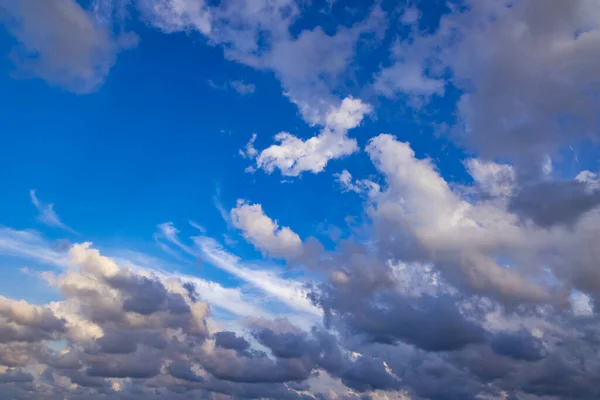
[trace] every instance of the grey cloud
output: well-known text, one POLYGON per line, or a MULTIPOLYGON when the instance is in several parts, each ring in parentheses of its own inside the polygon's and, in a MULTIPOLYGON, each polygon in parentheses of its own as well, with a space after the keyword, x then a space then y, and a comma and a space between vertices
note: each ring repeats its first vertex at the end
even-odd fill
POLYGON ((233 396, 235 398, 262 398, 288 400, 309 400, 309 397, 298 393, 290 389, 287 385, 279 383, 236 383, 216 380, 212 380, 202 384, 203 389, 233 396))
POLYGON ((399 379, 389 374, 386 370, 382 360, 365 356, 361 356, 359 359, 348 364, 341 375, 343 383, 352 388, 361 392, 369 390, 386 390, 397 389, 401 387, 401 383, 399 379))
POLYGON ((275 357, 282 358, 296 358, 304 356, 307 351, 307 344, 304 335, 299 335, 292 333, 283 333, 275 334, 272 330, 267 329, 254 333, 259 342, 269 348, 275 357))
POLYGON ((126 297, 123 304, 124 311, 131 311, 146 315, 161 311, 167 310, 175 315, 182 314, 189 312, 189 307, 181 295, 177 293, 169 293, 161 282, 156 279, 152 279, 145 277, 136 276, 131 274, 119 274, 108 279, 108 283, 113 287, 126 293, 126 297))
POLYGON ((91 376, 79 370, 73 371, 67 371, 63 372, 72 382, 78 385, 89 388, 105 388, 110 386, 110 382, 103 377, 91 376))
POLYGON ((159 374, 162 365, 162 361, 157 355, 150 352, 143 352, 134 354, 103 356, 95 357, 89 360, 89 366, 86 371, 86 374, 92 377, 133 378, 141 379, 142 378, 150 378, 159 374))
POLYGON ((465 318, 456 307, 456 300, 449 297, 441 297, 437 298, 426 295, 417 299, 411 299, 390 291, 380 290, 377 294, 367 297, 357 296, 358 292, 354 290, 339 289, 330 287, 322 287, 322 293, 318 298, 320 303, 325 309, 338 315, 342 322, 355 333, 365 335, 372 341, 384 343, 406 342, 428 351, 447 351, 461 348, 472 343, 479 343, 485 341, 485 332, 483 328, 465 318))
MULTIPOLYGON (((591 378, 599 366, 592 350, 597 341, 597 317, 580 318, 566 311, 515 309, 508 311, 493 301, 453 294, 448 290, 407 290, 397 282, 406 277, 381 260, 374 249, 350 244, 322 265, 324 269, 342 271, 345 278, 339 277, 314 292, 315 301, 329 311, 330 330, 316 327, 306 332, 285 318, 271 319, 250 318, 242 322, 246 332, 268 349, 268 353, 256 352, 243 336, 226 331, 198 334, 196 330, 208 316, 204 304, 192 299, 182 282, 164 280, 116 267, 92 249, 75 245, 70 255, 78 261, 78 268, 70 268, 49 281, 64 289, 65 302, 44 309, 65 317, 67 329, 59 334, 66 348, 61 353, 48 347, 43 338, 36 342, 13 342, 0 344, 0 364, 24 369, 36 362, 46 367, 42 374, 31 372, 32 381, 13 370, 5 377, 12 382, 0 385, 0 396, 25 399, 42 398, 31 387, 45 387, 47 399, 146 399, 243 398, 312 399, 311 381, 320 373, 326 373, 353 391, 343 395, 348 399, 377 399, 372 390, 390 391, 401 390, 413 398, 438 400, 475 399, 484 394, 514 393, 521 397, 558 393, 565 399, 592 399, 597 393, 591 378), (525 324, 537 317, 538 334, 534 337, 527 331, 482 328, 492 311, 525 324), (148 290, 160 299, 152 305, 152 312, 142 313, 125 309, 125 299, 135 298, 140 290, 148 290), (90 311, 103 297, 118 316, 109 320, 95 318, 98 314, 90 311), (87 335, 81 330, 87 322, 101 326, 102 334, 87 335), (167 298, 178 294, 188 307, 169 307, 167 298), (112 386, 115 380, 121 384, 118 391, 112 386), (70 323, 76 315, 78 323, 70 323)), ((22 322, 49 325, 21 311, 22 322)), ((39 310, 25 303, 20 303, 22 310, 39 310)), ((336 398, 324 393, 318 398, 336 398)))
POLYGON ((215 336, 216 342, 215 341, 216 346, 221 347, 225 349, 229 349, 234 350, 237 352, 242 352, 248 349, 250 345, 247 340, 242 337, 239 337, 233 332, 226 331, 216 332, 215 336))
POLYGON ((112 329, 105 329, 103 336, 98 339, 96 343, 99 347, 100 352, 111 354, 126 354, 135 352, 138 344, 138 337, 135 332, 131 332, 112 329))
POLYGON ((110 30, 98 23, 90 12, 86 11, 75 0, 51 0, 40 3, 34 0, 2 0, 0 4, 3 12, 0 16, 0 20, 17 39, 19 45, 12 51, 12 57, 24 76, 40 77, 51 85, 58 86, 77 93, 90 93, 102 84, 114 62, 117 54, 121 49, 135 45, 137 38, 132 34, 127 34, 119 38, 114 38, 110 30))
POLYGON ((25 383, 33 381, 33 376, 30 374, 23 371, 19 369, 9 369, 0 375, 0 383, 25 383))
POLYGON ((55 316, 48 308, 32 306, 22 301, 14 301, 0 296, 0 343, 19 342, 36 342, 42 340, 49 340, 58 336, 66 330, 65 325, 65 321, 55 316))
POLYGON ((455 45, 448 48, 442 58, 453 71, 455 84, 467 91, 459 103, 458 110, 468 133, 467 141, 486 155, 531 155, 555 151, 559 145, 566 145, 597 135, 600 122, 597 113, 599 104, 597 100, 600 78, 598 74, 597 25, 593 22, 598 13, 598 6, 595 2, 580 1, 544 3, 532 1, 516 3, 512 8, 502 2, 482 3, 470 2, 470 10, 461 15, 452 15, 441 25, 454 34, 455 45), (564 44, 560 51, 553 50, 557 43, 564 44), (567 59, 578 61, 574 63, 560 62, 567 59), (522 35, 516 34, 525 27, 522 35), (487 19, 494 14, 496 19, 487 19))
POLYGON ((538 361, 544 358, 546 354, 544 346, 542 342, 527 331, 521 331, 517 333, 499 333, 492 339, 491 344, 492 349, 497 353, 503 355, 526 361, 538 361))
POLYGON ((236 353, 229 350, 215 350, 212 354, 204 356, 202 362, 203 367, 215 377, 222 380, 244 383, 277 383, 289 381, 302 381, 309 377, 314 365, 310 360, 297 358, 293 359, 281 359, 273 360, 265 356, 261 357, 254 357, 238 356, 236 353))
POLYGON ((525 219, 530 219, 539 226, 549 228, 558 224, 573 226, 587 212, 600 205, 600 190, 590 190, 585 183, 577 181, 548 181, 532 185, 525 186, 510 200, 509 209, 525 219))
POLYGON ((174 361, 168 366, 168 371, 173 377, 187 381, 194 382, 202 382, 205 380, 200 376, 199 376, 191 370, 190 366, 182 362, 178 361, 174 361))

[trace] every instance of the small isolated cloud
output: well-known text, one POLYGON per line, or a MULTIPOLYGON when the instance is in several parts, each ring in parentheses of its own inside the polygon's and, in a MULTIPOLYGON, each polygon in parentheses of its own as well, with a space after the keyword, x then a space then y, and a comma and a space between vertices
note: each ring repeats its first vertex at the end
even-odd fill
POLYGON ((370 197, 376 195, 380 190, 379 184, 367 179, 357 180, 353 180, 353 178, 349 171, 344 170, 340 173, 333 174, 336 180, 340 186, 342 192, 346 192, 365 193, 370 197))
POLYGON ((254 133, 249 141, 246 145, 244 149, 239 151, 239 154, 243 157, 249 159, 253 159, 257 156, 258 152, 254 146, 255 140, 256 142, 257 135, 258 134, 254 133))
POLYGON ((230 81, 229 84, 230 87, 240 94, 245 95, 254 93, 256 89, 255 85, 251 83, 245 83, 244 81, 238 80, 234 80, 236 81, 230 81))
POLYGON ((256 166, 268 173, 272 173, 275 169, 279 169, 284 176, 298 176, 304 172, 318 173, 324 170, 330 160, 341 158, 352 154, 358 150, 356 140, 348 137, 347 132, 360 124, 365 116, 372 111, 372 107, 358 99, 348 97, 343 100, 339 106, 331 109, 325 118, 325 126, 318 135, 306 140, 301 139, 287 132, 281 132, 275 135, 275 140, 280 144, 274 144, 260 152, 256 159, 256 166))
POLYGON ((219 90, 232 90, 236 92, 241 95, 246 95, 255 93, 256 87, 254 84, 245 82, 241 80, 231 80, 220 84, 212 80, 208 80, 208 84, 212 89, 219 90))
POLYGON ((275 257, 283 257, 288 258, 296 256, 302 251, 302 242, 299 236, 288 227, 280 227, 278 223, 265 214, 260 204, 251 204, 239 199, 236 208, 232 209, 230 214, 233 225, 242 231, 244 237, 258 249, 265 253, 275 257))
POLYGON ((43 203, 39 200, 36 194, 36 190, 32 189, 30 191, 30 197, 33 204, 37 209, 39 213, 37 219, 42 223, 51 227, 58 228, 74 233, 76 232, 71 228, 64 224, 54 210, 54 204, 50 203, 49 204, 43 203))

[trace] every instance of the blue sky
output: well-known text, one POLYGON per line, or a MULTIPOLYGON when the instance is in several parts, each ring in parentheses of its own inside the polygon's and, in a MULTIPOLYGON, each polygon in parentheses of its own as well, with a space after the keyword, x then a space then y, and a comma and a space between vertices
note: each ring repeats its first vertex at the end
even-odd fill
MULTIPOLYGON (((600 198, 598 171, 599 7, 592 2, 517 2, 222 0, 0 0, 0 86, 1 90, 0 221, 0 323, 18 332, 44 328, 16 317, 20 312, 56 318, 65 327, 38 339, 54 357, 51 343, 64 343, 65 352, 95 351, 104 362, 81 355, 81 369, 68 373, 48 362, 0 366, 0 396, 29 396, 19 378, 49 398, 125 398, 139 393, 147 398, 169 398, 250 398, 493 399, 597 398, 598 390, 590 385, 577 392, 565 381, 559 390, 549 383, 551 372, 567 353, 557 343, 585 349, 591 343, 576 336, 578 326, 595 331, 600 283, 596 245, 600 198), (125 362, 104 347, 109 339, 124 343, 140 330, 122 321, 178 315, 172 298, 148 313, 133 302, 158 303, 163 293, 181 298, 192 319, 207 329, 200 335, 194 321, 180 325, 165 317, 165 329, 179 329, 200 354, 190 359, 142 341, 131 350, 132 358, 156 354, 157 371, 134 383, 135 372, 116 372, 125 362), (88 297, 73 288, 86 284, 119 306, 120 320, 99 320, 88 297), (420 384, 427 362, 446 370, 445 389, 420 384), (491 380, 466 359, 487 356, 507 370, 491 380), (342 355, 334 367, 312 353, 329 336, 342 355), (224 373, 236 369, 216 359, 264 372, 264 377, 224 373), (250 342, 237 349, 221 343, 230 333, 250 342), (288 334, 309 351, 292 357, 288 334), (307 373, 298 377, 295 363, 302 362, 307 373), (119 286, 117 278, 137 282, 119 286), (248 348, 267 352, 259 357, 248 348)), ((572 379, 588 379, 588 371, 569 364, 572 379)), ((170 343, 172 331, 154 329, 152 334, 170 343)), ((0 338, 0 345, 22 342, 0 338)))

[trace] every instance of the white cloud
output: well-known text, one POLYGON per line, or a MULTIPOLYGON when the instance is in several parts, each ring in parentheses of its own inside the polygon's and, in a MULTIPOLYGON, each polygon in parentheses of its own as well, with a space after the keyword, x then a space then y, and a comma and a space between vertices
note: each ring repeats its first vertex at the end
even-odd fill
POLYGON ((278 223, 264 214, 261 204, 250 204, 242 200, 238 200, 236 208, 232 209, 230 213, 232 222, 235 227, 241 230, 244 237, 258 249, 264 253, 274 257, 294 258, 302 252, 302 242, 299 236, 288 227, 280 227, 278 223))
POLYGON ((154 235, 155 239, 159 244, 161 239, 166 240, 177 246, 180 249, 184 251, 187 255, 195 256, 196 254, 191 248, 185 245, 179 240, 178 235, 179 231, 172 222, 167 222, 158 225, 159 232, 154 235))
POLYGON ((516 217, 503 210, 486 204, 474 205, 458 197, 428 159, 417 159, 409 144, 397 141, 392 135, 383 134, 371 139, 366 149, 376 167, 386 177, 387 189, 373 198, 375 206, 374 215, 387 221, 409 239, 410 248, 398 247, 396 251, 407 252, 399 257, 418 257, 425 262, 434 262, 452 281, 469 287, 473 290, 492 294, 511 301, 516 298, 523 300, 550 301, 550 295, 545 289, 526 277, 527 272, 506 268, 498 264, 491 255, 494 250, 517 245, 527 236, 519 227, 516 217))
POLYGON ((54 204, 45 204, 39 201, 36 194, 36 192, 33 188, 30 192, 30 197, 33 204, 37 209, 39 213, 37 219, 42 223, 49 226, 62 229, 70 232, 75 233, 72 229, 65 225, 60 219, 54 210, 54 204))
POLYGON ((600 178, 597 173, 592 172, 588 170, 585 170, 580 172, 576 175, 575 180, 586 184, 589 190, 596 190, 600 189, 600 178))
MULTIPOLYGON (((349 27, 339 26, 334 34, 325 33, 321 27, 303 30, 296 35, 291 35, 290 28, 301 15, 302 9, 295 0, 256 1, 242 0, 222 2, 218 5, 209 7, 205 1, 175 0, 138 0, 139 5, 150 24, 168 33, 195 30, 206 36, 210 42, 223 48, 225 57, 256 69, 272 71, 280 81, 285 95, 297 106, 303 118, 311 125, 325 125, 326 114, 338 100, 332 90, 343 84, 342 75, 347 72, 357 44, 363 35, 370 34, 381 36, 387 24, 384 13, 379 6, 374 6, 367 18, 349 27)), ((253 91, 251 86, 234 84, 241 92, 253 91)))
POLYGON ((194 221, 190 220, 191 221, 188 221, 190 225, 198 230, 203 234, 206 234, 206 228, 203 226, 199 224, 194 221))
POLYGON ((241 80, 232 80, 219 84, 215 82, 211 79, 209 79, 208 84, 212 89, 219 90, 229 90, 229 89, 233 90, 239 94, 246 95, 254 93, 256 89, 255 85, 251 83, 247 83, 241 80))
POLYGON ((258 152, 254 146, 255 140, 256 142, 257 134, 253 133, 250 140, 249 140, 244 149, 245 150, 240 150, 239 153, 242 157, 249 159, 253 159, 257 156, 258 152))
POLYGON ((138 0, 137 4, 149 23, 160 29, 166 33, 195 30, 207 35, 211 33, 212 24, 211 22, 212 18, 210 9, 204 0, 197 0, 193 1, 185 0, 138 0))
POLYGON ((213 239, 204 237, 194 237, 193 239, 200 250, 203 259, 211 264, 228 272, 242 280, 247 282, 272 297, 277 299, 295 310, 318 316, 321 316, 321 311, 311 303, 307 296, 307 291, 301 282, 280 278, 271 271, 254 269, 243 266, 239 258, 227 252, 213 239))
POLYGON ((352 179, 352 175, 346 170, 343 170, 341 173, 333 175, 335 176, 343 191, 346 192, 350 191, 358 193, 362 190, 357 186, 357 185, 353 183, 352 179))
MULTIPOLYGON (((165 279, 169 278, 180 279, 185 282, 193 282, 198 290, 198 294, 210 304, 228 311, 235 315, 244 316, 262 316, 267 318, 273 315, 262 308, 258 299, 245 293, 239 288, 227 288, 216 282, 209 281, 202 278, 174 271, 175 266, 164 261, 137 252, 119 250, 113 251, 117 256, 110 258, 102 256, 89 244, 84 246, 75 246, 70 254, 72 260, 87 263, 93 262, 103 270, 114 270, 118 267, 126 267, 144 274, 150 273, 165 279)), ((69 267, 69 256, 65 251, 57 250, 53 244, 34 231, 21 231, 3 227, 0 231, 0 255, 15 257, 33 261, 40 264, 65 269, 69 267)))
POLYGON ((115 39, 107 26, 100 26, 89 12, 85 10, 74 0, 49 0, 41 2, 34 0, 1 0, 6 20, 6 25, 9 30, 18 40, 18 46, 12 53, 12 58, 20 69, 22 76, 40 77, 53 86, 58 86, 77 93, 90 93, 102 84, 114 62, 119 50, 136 45, 137 37, 129 33, 115 39))
POLYGON ((346 170, 344 170, 340 173, 334 174, 334 176, 339 184, 343 192, 348 192, 350 191, 361 194, 362 193, 366 193, 368 197, 372 197, 378 194, 380 190, 380 185, 368 179, 356 180, 353 181, 352 175, 346 170))
POLYGON ((203 301, 207 302, 211 305, 226 310, 234 315, 245 317, 253 317, 272 318, 273 314, 262 308, 260 300, 243 292, 240 288, 235 288, 225 287, 216 282, 203 279, 193 275, 170 272, 158 269, 146 268, 146 271, 150 272, 163 279, 178 279, 185 283, 189 282, 195 285, 197 293, 203 301))
POLYGON ((6 227, 0 227, 0 253, 5 255, 25 258, 34 260, 38 262, 51 265, 55 267, 64 268, 68 261, 65 253, 53 248, 52 243, 42 237, 38 232, 17 230, 6 227))
MULTIPOLYGON (((177 230, 171 223, 159 225, 159 230, 169 232, 161 235, 173 244, 195 258, 197 258, 225 271, 258 289, 268 296, 285 304, 297 311, 301 311, 320 316, 318 309, 310 302, 306 296, 307 291, 301 282, 288 279, 282 279, 272 271, 247 267, 243 265, 238 257, 225 251, 218 242, 211 238, 200 236, 196 236, 191 238, 197 247, 192 249, 181 242, 177 235, 177 230)), ((288 244, 295 242, 291 237, 296 234, 292 232, 283 235, 288 244)))
POLYGON ((337 133, 341 133, 345 134, 349 130, 359 126, 365 116, 373 111, 372 106, 350 96, 343 100, 339 106, 333 108, 327 113, 325 121, 325 129, 337 133))
POLYGON ((239 80, 234 80, 229 82, 229 86, 233 89, 240 94, 245 95, 254 93, 256 89, 255 85, 251 83, 247 83, 243 81, 239 80))
POLYGON ((514 191, 516 183, 516 178, 514 169, 511 165, 503 164, 498 164, 493 162, 472 158, 467 160, 466 165, 469 173, 485 193, 494 196, 510 196, 514 191))
POLYGON ((279 144, 273 145, 261 151, 256 160, 256 166, 271 174, 275 169, 279 169, 284 176, 297 176, 306 171, 317 173, 323 171, 329 161, 347 156, 358 150, 356 140, 347 137, 347 131, 359 125, 366 114, 372 112, 372 107, 358 99, 347 97, 339 106, 330 110, 325 119, 326 125, 318 135, 306 140, 301 139, 287 132, 282 132, 274 136, 279 144))

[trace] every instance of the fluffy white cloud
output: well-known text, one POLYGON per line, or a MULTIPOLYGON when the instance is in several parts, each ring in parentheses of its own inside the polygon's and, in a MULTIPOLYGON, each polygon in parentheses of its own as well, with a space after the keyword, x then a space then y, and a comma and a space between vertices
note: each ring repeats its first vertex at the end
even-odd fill
POLYGON ((182 31, 196 30, 207 35, 211 33, 211 13, 210 9, 204 0, 198 0, 194 1, 186 0, 137 0, 137 4, 149 23, 167 33, 182 31))
POLYGON ((282 132, 274 136, 278 144, 272 145, 260 152, 256 158, 256 166, 271 174, 275 169, 279 169, 284 176, 297 176, 304 172, 318 173, 323 171, 329 161, 347 156, 358 150, 356 140, 347 136, 347 131, 358 126, 366 115, 372 111, 372 107, 358 99, 348 97, 336 108, 331 109, 326 117, 326 125, 318 135, 306 140, 301 139, 287 132, 282 132))
POLYGON ((503 164, 499 164, 487 161, 472 158, 466 161, 466 165, 469 173, 484 192, 493 196, 510 196, 514 191, 516 183, 516 178, 514 169, 511 165, 503 164))
POLYGON ((364 193, 370 197, 374 196, 378 194, 380 190, 380 185, 368 179, 364 179, 360 180, 357 179, 353 181, 353 176, 346 170, 341 171, 343 172, 334 175, 341 188, 343 192, 354 192, 359 194, 364 193))
POLYGON ((425 257, 424 261, 432 261, 449 276, 475 290, 503 297, 508 301, 515 299, 541 301, 549 301, 550 297, 544 288, 523 276, 516 270, 498 265, 491 253, 507 245, 515 245, 524 239, 525 233, 519 228, 517 218, 502 210, 486 204, 474 205, 462 199, 453 192, 448 184, 439 174, 429 160, 416 158, 409 144, 397 141, 393 136, 384 134, 373 138, 367 147, 367 151, 375 165, 386 177, 387 189, 374 198, 376 214, 413 239, 414 247, 403 250, 414 254, 400 254, 399 257, 425 257))
POLYGON ((347 170, 343 170, 340 174, 335 174, 335 176, 341 187, 343 191, 347 192, 350 191, 358 193, 362 190, 356 185, 352 182, 352 175, 347 170))
POLYGON ((280 227, 278 223, 264 214, 261 204, 251 204, 242 200, 238 200, 236 208, 232 209, 230 213, 232 224, 242 231, 243 236, 259 250, 273 257, 279 257, 292 258, 300 254, 302 250, 302 242, 299 236, 287 226, 280 227))

